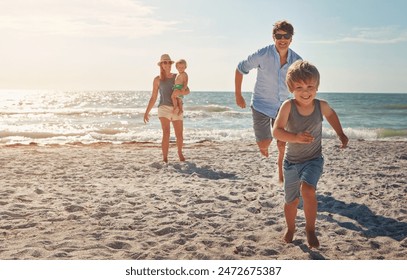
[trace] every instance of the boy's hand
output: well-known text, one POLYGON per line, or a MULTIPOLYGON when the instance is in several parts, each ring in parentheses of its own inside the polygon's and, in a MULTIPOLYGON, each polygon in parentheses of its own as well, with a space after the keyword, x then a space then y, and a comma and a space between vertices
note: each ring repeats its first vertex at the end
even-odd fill
POLYGON ((341 147, 339 148, 346 148, 349 141, 348 137, 344 134, 340 134, 342 135, 338 135, 340 140, 342 143, 341 147))
POLYGON ((309 133, 307 132, 304 132, 296 134, 296 140, 295 142, 299 143, 308 144, 313 142, 314 141, 314 137, 309 133))

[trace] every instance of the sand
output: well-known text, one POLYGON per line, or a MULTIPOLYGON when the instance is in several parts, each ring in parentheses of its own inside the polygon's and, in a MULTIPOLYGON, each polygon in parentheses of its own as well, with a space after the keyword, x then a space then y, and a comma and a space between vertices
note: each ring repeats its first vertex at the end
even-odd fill
POLYGON ((277 150, 273 144, 270 158, 262 158, 253 142, 214 143, 210 142, 185 145, 186 162, 177 162, 175 146, 171 146, 169 164, 161 163, 160 145, 148 143, 48 146, 0 146, 0 259, 55 259, 60 260, 73 259, 112 260, 135 259, 148 260, 165 259, 234 260, 267 259, 293 260, 324 259, 337 260, 372 259, 402 260, 407 258, 407 141, 352 141, 347 149, 340 149, 336 139, 324 140, 325 170, 319 184, 317 193, 319 204, 317 223, 317 235, 321 244, 319 249, 308 249, 304 228, 305 222, 301 204, 297 219, 297 231, 292 244, 285 244, 281 239, 285 229, 283 210, 283 190, 277 179, 275 159, 277 150))

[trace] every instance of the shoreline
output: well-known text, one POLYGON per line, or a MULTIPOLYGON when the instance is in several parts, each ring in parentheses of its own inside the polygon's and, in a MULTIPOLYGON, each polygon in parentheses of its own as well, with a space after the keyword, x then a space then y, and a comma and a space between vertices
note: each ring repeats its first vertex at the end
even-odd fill
POLYGON ((337 139, 323 139, 324 169, 317 191, 319 207, 316 228, 321 248, 309 250, 307 246, 302 208, 300 204, 297 219, 297 231, 291 244, 280 241, 285 229, 282 186, 278 182, 276 170, 276 146, 272 143, 271 158, 261 158, 254 141, 215 142, 209 141, 185 145, 186 162, 178 162, 174 143, 170 146, 169 164, 162 163, 160 143, 137 143, 118 144, 108 143, 42 146, 38 145, 0 146, 1 189, 0 204, 0 259, 56 259, 60 260, 77 259, 111 260, 136 259, 186 259, 278 259, 291 260, 324 259, 339 260, 372 259, 403 260, 407 255, 407 175, 407 148, 405 141, 351 140, 347 149, 340 149, 337 139))
MULTIPOLYGON (((58 144, 59 143, 44 144, 36 142, 24 143, 15 143, 11 144, 7 143, 0 144, 0 148, 36 147, 87 147, 110 146, 134 146, 157 147, 161 147, 161 143, 156 141, 128 141, 120 142, 103 141, 88 143, 81 142, 77 141, 78 142, 70 142, 58 144)), ((242 141, 238 140, 233 140, 229 141, 223 140, 218 140, 204 139, 193 142, 188 142, 184 143, 184 148, 188 149, 196 145, 208 143, 223 145, 223 144, 227 145, 229 143, 239 143, 244 142, 250 145, 254 143, 254 141, 246 140, 242 141)), ((352 142, 370 142, 374 143, 379 142, 407 142, 407 138, 401 137, 385 137, 383 138, 374 139, 352 138, 349 140, 352 142)), ((332 141, 336 141, 338 138, 322 138, 323 141, 327 142, 332 141)), ((170 145, 174 147, 176 143, 175 139, 170 139, 170 145)))

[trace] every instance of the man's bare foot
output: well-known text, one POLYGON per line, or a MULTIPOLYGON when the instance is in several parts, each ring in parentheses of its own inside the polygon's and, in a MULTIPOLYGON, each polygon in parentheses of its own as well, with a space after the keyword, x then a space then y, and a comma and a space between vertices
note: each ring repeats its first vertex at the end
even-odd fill
POLYGON ((270 139, 265 139, 267 140, 262 140, 257 142, 257 144, 259 148, 261 154, 266 157, 269 157, 269 147, 270 145, 272 140, 270 139))
POLYGON ((307 239, 309 246, 309 248, 318 248, 320 244, 319 243, 318 239, 315 233, 315 231, 306 231, 307 239))
POLYGON ((268 157, 269 157, 269 154, 268 149, 260 149, 260 152, 263 156, 268 157))
POLYGON ((293 240, 295 230, 289 230, 287 229, 283 237, 283 241, 287 243, 291 243, 293 240))
POLYGON ((283 174, 280 174, 279 172, 279 183, 283 183, 284 181, 284 179, 283 174))

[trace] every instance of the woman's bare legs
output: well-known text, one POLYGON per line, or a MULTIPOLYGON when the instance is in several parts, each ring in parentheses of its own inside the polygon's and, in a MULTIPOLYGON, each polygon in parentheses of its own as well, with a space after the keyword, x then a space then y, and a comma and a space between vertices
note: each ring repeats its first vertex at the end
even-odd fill
POLYGON ((162 149, 163 161, 167 163, 168 161, 169 144, 170 140, 170 120, 166 118, 162 117, 158 118, 160 119, 162 130, 162 144, 161 142, 162 149))
POLYGON ((178 151, 179 160, 181 161, 185 161, 185 159, 182 152, 183 146, 183 122, 182 120, 172 121, 174 129, 176 138, 176 142, 178 151))

